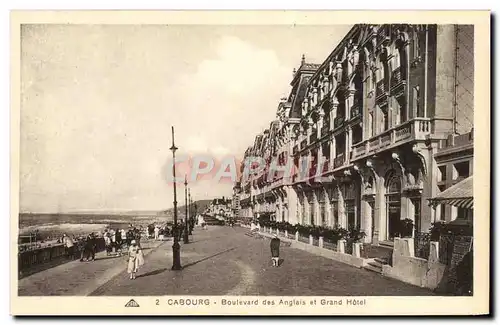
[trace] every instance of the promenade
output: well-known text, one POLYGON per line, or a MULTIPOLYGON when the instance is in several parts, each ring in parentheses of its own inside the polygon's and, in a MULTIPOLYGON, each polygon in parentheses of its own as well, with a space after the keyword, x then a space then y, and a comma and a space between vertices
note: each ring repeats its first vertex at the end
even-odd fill
POLYGON ((148 242, 145 259, 146 263, 140 270, 137 279, 131 280, 127 276, 125 258, 100 258, 95 262, 84 263, 72 262, 32 275, 20 281, 20 295, 138 296, 187 295, 293 295, 302 296, 317 295, 340 296, 414 296, 433 295, 431 291, 400 282, 363 269, 359 269, 336 261, 283 245, 281 249, 283 262, 279 268, 271 267, 269 244, 269 239, 245 236, 249 229, 212 226, 207 231, 196 228, 189 244, 181 244, 181 257, 183 269, 179 271, 172 271, 172 242, 148 242))

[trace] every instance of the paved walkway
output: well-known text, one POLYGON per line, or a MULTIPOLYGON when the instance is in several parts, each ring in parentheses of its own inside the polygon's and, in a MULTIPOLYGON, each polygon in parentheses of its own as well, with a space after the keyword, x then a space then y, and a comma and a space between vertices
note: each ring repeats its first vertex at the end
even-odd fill
MULTIPOLYGON (((97 253, 95 262, 81 262, 78 260, 62 264, 39 272, 28 276, 19 280, 18 287, 18 296, 84 296, 88 295, 100 286, 112 279, 126 268, 127 264, 127 260, 126 256, 118 257, 108 257, 105 252, 97 253)), ((146 257, 161 245, 168 245, 170 242, 147 241, 142 243, 146 257)))
POLYGON ((297 249, 289 247, 282 247, 283 264, 278 268, 271 267, 269 243, 269 239, 258 239, 243 235, 249 229, 212 226, 206 231, 198 229, 194 232, 194 242, 181 247, 182 271, 174 271, 170 270, 172 263, 171 244, 163 245, 147 256, 146 263, 135 280, 129 280, 125 270, 90 294, 118 296, 159 295, 272 295, 277 296, 290 295, 303 296, 316 295, 339 296, 418 296, 433 295, 431 291, 394 280, 366 270, 360 269, 297 249))

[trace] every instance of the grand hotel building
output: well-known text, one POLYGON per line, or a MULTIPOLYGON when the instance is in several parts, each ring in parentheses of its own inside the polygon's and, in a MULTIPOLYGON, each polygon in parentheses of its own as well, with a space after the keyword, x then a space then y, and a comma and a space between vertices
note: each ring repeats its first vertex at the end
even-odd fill
POLYGON ((238 182, 240 218, 268 217, 273 220, 313 225, 350 227, 359 226, 366 234, 365 243, 390 243, 394 236, 396 223, 401 219, 412 218, 417 232, 427 232, 433 221, 442 219, 453 220, 459 212, 431 208, 426 201, 443 190, 441 170, 435 157, 443 143, 459 134, 472 134, 473 118, 473 26, 451 25, 355 25, 321 64, 307 63, 304 57, 291 82, 291 93, 278 104, 276 118, 245 152, 245 157, 260 156, 268 162, 277 158, 281 165, 291 161, 299 170, 302 157, 314 158, 309 173, 294 173, 290 179, 279 175, 267 178, 267 169, 238 182), (327 181, 314 181, 315 175, 322 175, 327 181), (320 170, 316 170, 320 160, 325 161, 320 170))

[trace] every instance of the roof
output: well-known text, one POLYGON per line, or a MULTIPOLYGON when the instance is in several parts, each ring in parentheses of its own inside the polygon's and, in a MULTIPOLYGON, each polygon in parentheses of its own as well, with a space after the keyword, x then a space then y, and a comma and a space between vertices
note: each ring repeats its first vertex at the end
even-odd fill
POLYGON ((440 193, 435 197, 429 200, 431 205, 446 204, 468 209, 473 209, 473 176, 469 176, 469 177, 450 187, 444 191, 440 193))

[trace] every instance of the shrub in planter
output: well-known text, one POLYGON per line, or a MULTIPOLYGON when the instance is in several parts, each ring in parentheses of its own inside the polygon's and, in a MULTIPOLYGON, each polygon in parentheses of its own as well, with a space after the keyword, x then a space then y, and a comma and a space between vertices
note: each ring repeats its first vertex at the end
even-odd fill
POLYGON ((319 226, 311 226, 310 231, 310 235, 311 235, 315 238, 320 238, 318 237, 322 236, 323 230, 323 228, 319 226))
POLYGON ((431 241, 439 241, 440 236, 443 234, 449 233, 448 232, 446 225, 446 223, 441 221, 438 221, 431 224, 430 232, 431 236, 431 241))
POLYGON ((293 225, 287 222, 286 224, 286 228, 285 228, 288 232, 290 234, 295 234, 297 230, 296 229, 296 225, 293 225))
POLYGON ((413 234, 413 229, 414 227, 413 220, 406 218, 407 219, 400 220, 399 223, 399 232, 402 238, 411 238, 413 234))
POLYGON ((360 230, 360 229, 359 225, 358 227, 350 227, 347 234, 347 240, 350 241, 352 242, 350 243, 356 243, 361 241, 366 235, 366 233, 360 230))
POLYGON ((296 228, 300 235, 307 237, 308 237, 311 232, 311 226, 298 224, 297 223, 296 228))
POLYGON ((348 231, 342 228, 336 227, 334 228, 327 228, 323 231, 322 235, 324 239, 335 244, 336 244, 338 240, 343 239, 346 237, 347 232, 348 231))
POLYGON ((352 247, 354 243, 358 243, 359 242, 366 236, 365 232, 361 231, 359 227, 357 227, 351 226, 347 232, 346 239, 346 253, 351 254, 352 254, 352 247))

